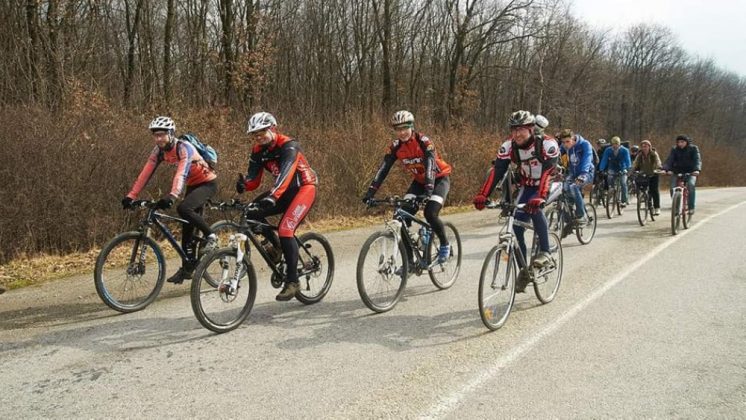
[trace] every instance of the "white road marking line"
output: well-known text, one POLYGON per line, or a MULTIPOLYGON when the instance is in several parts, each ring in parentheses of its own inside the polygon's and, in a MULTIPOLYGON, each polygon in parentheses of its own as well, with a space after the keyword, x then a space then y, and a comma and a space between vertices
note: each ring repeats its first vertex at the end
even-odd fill
POLYGON ((551 324, 540 330, 535 334, 516 346, 509 352, 495 361, 488 369, 477 375, 470 381, 457 390, 442 398, 419 418, 432 419, 443 417, 457 408, 468 395, 496 376, 500 371, 532 348, 544 338, 552 334, 580 312, 639 268, 672 244, 711 220, 735 209, 746 202, 746 201, 731 206, 696 223, 688 229, 681 229, 678 235, 672 237, 655 248, 644 257, 640 259, 606 283, 595 290, 583 300, 572 307, 560 316, 551 324))

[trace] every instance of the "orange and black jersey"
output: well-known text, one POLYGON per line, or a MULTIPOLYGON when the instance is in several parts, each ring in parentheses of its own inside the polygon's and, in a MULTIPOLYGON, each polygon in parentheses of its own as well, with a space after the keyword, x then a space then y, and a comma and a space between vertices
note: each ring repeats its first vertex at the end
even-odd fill
POLYGON ((374 190, 378 189, 385 179, 396 160, 401 160, 404 170, 412 176, 416 182, 425 185, 434 185, 434 180, 449 175, 452 169, 450 165, 440 158, 432 141, 421 133, 414 132, 411 138, 405 142, 395 139, 387 148, 382 164, 370 186, 374 190))
POLYGON ((296 189, 304 185, 316 185, 318 181, 315 171, 311 168, 303 154, 297 141, 277 132, 275 141, 268 145, 255 145, 252 149, 245 184, 246 191, 252 191, 260 186, 264 168, 275 177, 275 183, 270 192, 270 196, 277 200, 289 189, 296 189))

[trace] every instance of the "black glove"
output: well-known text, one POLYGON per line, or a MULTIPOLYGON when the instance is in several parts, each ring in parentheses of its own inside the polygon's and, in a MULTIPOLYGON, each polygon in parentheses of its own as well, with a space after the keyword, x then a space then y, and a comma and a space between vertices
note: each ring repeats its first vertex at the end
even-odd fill
POLYGON ((156 208, 161 209, 168 209, 172 207, 174 202, 173 198, 170 196, 166 196, 162 198, 156 203, 156 208))
POLYGON ((128 197, 124 197, 121 201, 122 206, 124 210, 132 208, 133 200, 132 198, 128 197))
POLYGON ((376 191, 377 190, 370 186, 368 190, 362 199, 362 202, 367 205, 371 205, 371 201, 376 191))
POLYGON ((245 192, 246 189, 245 184, 245 178, 243 174, 239 174, 238 181, 237 179, 236 186, 236 192, 240 194, 241 193, 245 192))
POLYGON ((257 202, 257 206, 261 209, 264 210, 269 209, 275 206, 276 202, 275 199, 270 196, 266 196, 257 202))

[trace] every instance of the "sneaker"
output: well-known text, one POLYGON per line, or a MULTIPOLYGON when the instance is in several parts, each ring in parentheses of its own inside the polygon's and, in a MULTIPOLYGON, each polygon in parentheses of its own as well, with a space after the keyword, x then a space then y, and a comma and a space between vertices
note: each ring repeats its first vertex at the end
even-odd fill
POLYGON ((208 236, 202 250, 203 254, 206 254, 218 248, 218 240, 217 236, 213 233, 208 236))
POLYGON ((577 216, 574 220, 575 225, 581 227, 587 225, 589 221, 588 217, 585 214, 584 216, 578 217, 577 216))
POLYGON ((522 268, 519 273, 516 279, 515 292, 518 293, 524 293, 526 287, 530 281, 530 276, 527 268, 522 268))
POLYGON ((653 211, 653 215, 655 216, 659 216, 660 214, 660 210, 659 208, 655 208, 653 211))
POLYGON ((288 301, 292 299, 300 289, 299 282, 286 282, 283 288, 280 293, 276 297, 276 301, 288 301))
POLYGON ((451 248, 450 244, 446 244, 448 245, 442 245, 439 249, 437 261, 439 264, 443 264, 447 262, 449 257, 451 256, 451 248))
POLYGON ((622 202, 621 204, 620 202, 620 207, 623 208, 627 207, 628 205, 628 203, 626 202, 622 202))
POLYGON ((192 270, 188 270, 182 267, 178 269, 176 273, 167 279, 167 282, 175 284, 181 284, 188 279, 192 279, 193 272, 192 270))
POLYGON ((537 268, 541 268, 549 262, 551 258, 550 254, 547 252, 542 251, 536 256, 533 262, 533 266, 537 268))

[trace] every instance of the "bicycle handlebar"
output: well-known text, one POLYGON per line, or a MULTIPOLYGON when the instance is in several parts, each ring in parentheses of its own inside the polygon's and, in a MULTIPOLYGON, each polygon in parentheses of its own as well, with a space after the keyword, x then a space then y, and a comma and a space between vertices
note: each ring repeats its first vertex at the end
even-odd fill
POLYGON ((375 207, 382 204, 391 206, 396 207, 400 207, 404 205, 409 205, 425 203, 429 200, 429 197, 425 195, 420 195, 413 198, 401 198, 397 196, 386 197, 382 199, 374 199, 372 198, 366 203, 368 208, 375 207))
POLYGON ((237 210, 243 208, 247 204, 238 199, 232 199, 228 201, 215 202, 209 199, 206 204, 210 209, 223 211, 228 210, 237 210))

